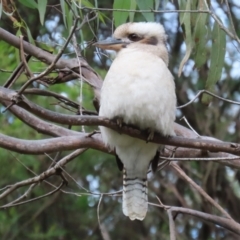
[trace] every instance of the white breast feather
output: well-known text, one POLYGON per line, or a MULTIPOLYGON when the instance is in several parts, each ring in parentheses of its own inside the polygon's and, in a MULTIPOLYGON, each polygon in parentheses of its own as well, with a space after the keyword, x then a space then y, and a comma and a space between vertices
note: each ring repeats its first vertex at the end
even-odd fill
MULTIPOLYGON (((146 129, 150 128, 164 135, 174 135, 173 126, 175 118, 176 99, 175 94, 175 87, 172 76, 163 60, 154 54, 134 49, 125 49, 118 54, 111 66, 104 81, 101 96, 101 105, 99 115, 111 119, 115 117, 122 117, 125 124, 134 124, 141 129, 146 129)), ((104 142, 113 149, 115 148, 117 154, 123 163, 127 173, 127 178, 138 178, 140 182, 137 180, 130 180, 133 184, 124 185, 123 200, 123 211, 125 215, 129 216, 131 220, 137 219, 141 220, 145 217, 148 206, 146 181, 142 180, 146 177, 149 163, 154 157, 159 146, 158 144, 150 143, 121 134, 104 127, 100 127, 102 136, 104 142)))

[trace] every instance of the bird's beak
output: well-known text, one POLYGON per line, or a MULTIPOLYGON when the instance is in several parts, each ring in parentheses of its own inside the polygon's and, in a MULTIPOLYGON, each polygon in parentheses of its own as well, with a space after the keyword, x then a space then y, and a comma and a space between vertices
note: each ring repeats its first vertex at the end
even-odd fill
POLYGON ((125 48, 128 43, 125 42, 121 40, 113 38, 108 38, 105 40, 99 41, 93 44, 93 46, 94 46, 104 49, 119 51, 120 49, 125 48))

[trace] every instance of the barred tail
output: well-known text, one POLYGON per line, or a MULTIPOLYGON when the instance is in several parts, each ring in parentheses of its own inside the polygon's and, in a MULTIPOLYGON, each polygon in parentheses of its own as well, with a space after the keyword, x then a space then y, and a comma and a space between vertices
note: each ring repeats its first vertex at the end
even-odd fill
POLYGON ((132 176, 128 176, 125 169, 124 168, 123 177, 123 206, 122 204, 123 213, 127 216, 132 220, 139 219, 137 220, 142 220, 145 218, 148 208, 148 204, 147 185, 147 181, 146 176, 142 178, 132 176))

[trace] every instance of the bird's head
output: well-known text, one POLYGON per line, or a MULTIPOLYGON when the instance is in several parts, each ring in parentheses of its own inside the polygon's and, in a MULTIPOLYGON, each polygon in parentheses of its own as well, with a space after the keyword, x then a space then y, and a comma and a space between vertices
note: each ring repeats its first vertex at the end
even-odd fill
POLYGON ((105 40, 96 42, 94 45, 100 48, 105 49, 114 50, 118 52, 126 48, 135 48, 143 50, 152 52, 152 53, 160 56, 164 60, 167 65, 168 63, 168 54, 166 46, 166 42, 167 38, 165 31, 162 25, 158 23, 154 22, 130 22, 132 23, 127 23, 120 26, 116 28, 112 37, 105 40))

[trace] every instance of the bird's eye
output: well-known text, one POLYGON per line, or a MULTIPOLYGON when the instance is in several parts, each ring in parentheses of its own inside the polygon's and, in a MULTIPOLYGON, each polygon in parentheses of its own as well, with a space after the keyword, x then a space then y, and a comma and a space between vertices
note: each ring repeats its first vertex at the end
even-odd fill
POLYGON ((140 40, 141 39, 138 35, 134 34, 129 34, 128 37, 128 39, 135 42, 140 40))

